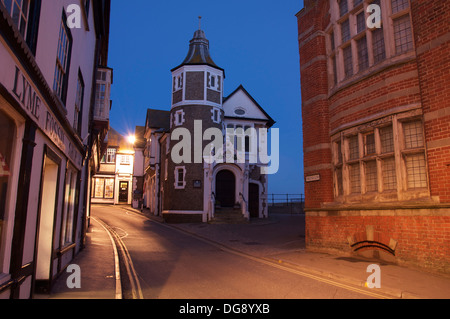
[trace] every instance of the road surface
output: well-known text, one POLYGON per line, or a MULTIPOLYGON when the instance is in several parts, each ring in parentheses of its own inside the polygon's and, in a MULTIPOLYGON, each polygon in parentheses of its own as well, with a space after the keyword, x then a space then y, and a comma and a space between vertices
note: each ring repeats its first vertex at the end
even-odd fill
POLYGON ((124 255, 121 253, 121 267, 124 298, 145 299, 312 299, 366 299, 375 297, 359 290, 339 285, 327 280, 319 280, 304 275, 300 272, 288 271, 259 258, 254 258, 230 251, 212 243, 182 232, 170 226, 153 221, 143 216, 116 206, 93 206, 92 217, 108 226, 108 229, 119 237, 119 250, 126 251, 130 263, 124 264, 124 255))

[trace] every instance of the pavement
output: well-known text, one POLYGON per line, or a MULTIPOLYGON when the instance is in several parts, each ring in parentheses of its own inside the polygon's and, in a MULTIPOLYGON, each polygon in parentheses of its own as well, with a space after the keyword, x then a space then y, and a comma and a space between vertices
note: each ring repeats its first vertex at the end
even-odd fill
POLYGON ((77 282, 72 277, 76 272, 65 272, 57 278, 54 284, 50 295, 35 295, 32 299, 92 299, 97 300, 120 299, 116 294, 117 285, 116 280, 120 276, 116 276, 116 266, 113 242, 106 231, 99 222, 91 218, 86 240, 85 248, 77 255, 71 263, 80 267, 80 284, 81 288, 69 288, 67 283, 73 284, 77 282))
MULTIPOLYGON (((295 270, 306 275, 327 280, 380 293, 389 298, 400 299, 450 299, 450 276, 445 274, 438 274, 430 273, 424 270, 397 265, 393 263, 350 256, 340 256, 322 253, 313 252, 305 250, 304 225, 304 215, 274 214, 267 219, 261 220, 253 220, 248 224, 163 224, 176 230, 184 232, 233 252, 271 264, 278 265, 295 270), (366 281, 371 273, 367 273, 367 267, 372 264, 380 265, 381 272, 381 288, 370 289, 366 287, 366 281)), ((113 243, 107 232, 94 217, 91 222, 87 238, 86 248, 80 252, 72 263, 90 271, 81 271, 81 289, 69 289, 67 283, 70 279, 71 273, 61 275, 56 281, 50 295, 33 297, 37 299, 120 299, 120 295, 117 290, 115 271, 115 256, 113 243)), ((133 209, 128 206, 121 206, 125 210, 143 215, 157 223, 163 223, 162 218, 150 215, 148 211, 141 211, 133 209)))

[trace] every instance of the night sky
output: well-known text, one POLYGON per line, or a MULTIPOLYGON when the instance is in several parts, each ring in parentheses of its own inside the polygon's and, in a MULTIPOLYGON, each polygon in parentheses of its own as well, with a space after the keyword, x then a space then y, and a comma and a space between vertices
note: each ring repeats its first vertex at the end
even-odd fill
POLYGON ((295 14, 303 8, 303 0, 285 0, 279 1, 257 0, 201 1, 197 0, 187 1, 182 0, 162 1, 134 0, 128 1, 125 7, 123 1, 112 0, 109 66, 114 69, 114 80, 112 91, 113 106, 110 117, 111 126, 123 135, 129 135, 137 125, 144 126, 147 108, 170 110, 171 96, 171 69, 179 65, 187 55, 189 43, 198 27, 198 16, 202 16, 202 27, 210 43, 210 52, 214 62, 226 71, 225 88, 225 97, 231 93, 241 84, 277 123, 273 126, 280 129, 280 168, 278 173, 269 177, 269 193, 284 194, 300 194, 304 192, 303 169, 300 78, 297 21, 295 14))

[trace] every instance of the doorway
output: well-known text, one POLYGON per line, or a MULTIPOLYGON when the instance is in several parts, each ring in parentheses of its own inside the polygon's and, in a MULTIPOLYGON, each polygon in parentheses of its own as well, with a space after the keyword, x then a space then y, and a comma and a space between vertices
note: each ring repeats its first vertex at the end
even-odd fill
POLYGON ((120 181, 119 184, 119 202, 122 203, 128 203, 128 198, 129 194, 128 188, 129 190, 129 182, 125 181, 120 181))
POLYGON ((52 261, 54 229, 55 214, 57 207, 57 198, 59 165, 60 161, 59 158, 47 149, 47 153, 44 162, 42 173, 41 196, 37 239, 36 262, 36 292, 45 292, 49 290, 52 277, 52 261))
POLYGON ((249 186, 249 206, 248 208, 250 215, 251 218, 259 218, 259 185, 254 183, 250 183, 249 186))
POLYGON ((221 207, 233 207, 236 202, 235 194, 236 188, 236 179, 232 171, 227 170, 223 170, 216 174, 216 200, 221 207))

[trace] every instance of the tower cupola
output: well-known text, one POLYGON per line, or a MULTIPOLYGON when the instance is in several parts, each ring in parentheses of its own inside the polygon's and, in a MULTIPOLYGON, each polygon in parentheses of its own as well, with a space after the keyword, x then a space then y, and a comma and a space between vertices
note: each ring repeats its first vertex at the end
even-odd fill
POLYGON ((171 70, 173 84, 172 108, 187 105, 207 105, 221 108, 223 99, 223 90, 224 70, 216 65, 211 57, 209 49, 209 41, 206 37, 205 32, 200 28, 194 32, 194 37, 190 40, 189 50, 186 57, 180 65, 171 70))
MULTIPOLYGON (((201 29, 201 25, 199 25, 199 29, 195 31, 193 38, 190 41, 189 50, 187 55, 183 62, 177 67, 172 70, 172 72, 177 69, 185 65, 207 65, 218 69, 222 71, 224 70, 217 66, 214 62, 210 55, 209 48, 209 41, 206 37, 205 32, 201 29)), ((201 17, 198 18, 201 19, 201 17)))

